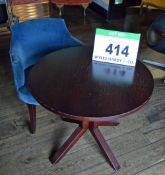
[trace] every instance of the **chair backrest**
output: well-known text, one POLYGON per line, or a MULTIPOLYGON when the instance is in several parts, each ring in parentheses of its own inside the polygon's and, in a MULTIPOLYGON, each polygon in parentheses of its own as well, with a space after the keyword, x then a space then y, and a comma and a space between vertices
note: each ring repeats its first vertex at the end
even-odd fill
POLYGON ((25 85, 26 79, 26 70, 30 67, 35 64, 46 54, 56 50, 68 47, 76 46, 81 45, 81 42, 72 36, 68 30, 63 19, 43 18, 41 19, 35 19, 16 24, 16 25, 11 27, 11 31, 12 35, 11 37, 10 54, 11 61, 13 70, 15 83, 16 87, 17 90, 23 86, 25 85))
POLYGON ((152 49, 161 53, 165 53, 165 13, 162 14, 156 18, 150 26, 147 32, 147 42, 148 46, 152 48, 152 49))

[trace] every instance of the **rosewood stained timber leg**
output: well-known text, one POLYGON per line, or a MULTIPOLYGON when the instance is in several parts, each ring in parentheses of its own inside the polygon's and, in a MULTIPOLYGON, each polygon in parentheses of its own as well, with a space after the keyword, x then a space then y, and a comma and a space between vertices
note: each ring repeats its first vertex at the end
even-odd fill
POLYGON ((120 166, 112 151, 109 146, 106 142, 98 127, 92 127, 91 126, 90 131, 94 137, 100 147, 100 148, 103 152, 109 162, 114 169, 116 171, 120 169, 120 166))
POLYGON ((51 163, 54 164, 58 163, 65 155, 71 148, 79 139, 82 135, 86 132, 87 128, 85 128, 80 125, 81 126, 78 126, 72 134, 67 140, 60 148, 55 154, 52 158, 50 158, 51 163))
POLYGON ((36 129, 36 106, 35 105, 27 104, 29 113, 30 125, 30 129, 32 134, 35 133, 36 129))
POLYGON ((100 131, 99 132, 98 126, 115 126, 119 124, 119 122, 115 120, 109 121, 90 121, 86 120, 84 121, 80 121, 68 118, 62 117, 62 119, 68 122, 77 123, 79 123, 79 127, 76 128, 76 129, 64 144, 60 148, 50 159, 53 165, 54 164, 58 163, 65 155, 71 148, 79 139, 87 130, 91 130, 90 131, 99 145, 104 154, 108 160, 110 164, 115 170, 116 171, 120 169, 120 166, 113 153, 109 146, 106 142, 103 136, 100 131))

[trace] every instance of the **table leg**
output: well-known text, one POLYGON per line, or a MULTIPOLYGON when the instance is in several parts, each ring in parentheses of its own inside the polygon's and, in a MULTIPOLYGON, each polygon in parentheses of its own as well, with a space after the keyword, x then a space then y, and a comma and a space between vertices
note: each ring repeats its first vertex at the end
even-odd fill
POLYGON ((59 162, 71 148, 79 139, 87 130, 90 130, 96 141, 100 147, 108 161, 115 171, 118 171, 120 168, 120 166, 111 149, 107 143, 106 142, 98 127, 98 126, 103 125, 107 125, 114 126, 119 124, 119 122, 115 121, 103 122, 85 121, 85 120, 81 122, 66 118, 64 118, 62 119, 68 122, 79 123, 79 125, 72 134, 62 146, 55 154, 50 160, 53 163, 51 164, 55 164, 59 162))
POLYGON ((76 129, 72 134, 62 146, 55 154, 51 159, 50 157, 50 161, 53 163, 51 164, 55 164, 59 162, 71 148, 79 139, 86 131, 87 129, 82 127, 81 124, 80 126, 76 128, 76 129))
POLYGON ((109 162, 114 169, 116 171, 120 169, 120 166, 112 151, 109 146, 106 142, 98 127, 94 127, 96 128, 90 128, 90 131, 94 137, 100 147, 100 148, 103 152, 109 162))

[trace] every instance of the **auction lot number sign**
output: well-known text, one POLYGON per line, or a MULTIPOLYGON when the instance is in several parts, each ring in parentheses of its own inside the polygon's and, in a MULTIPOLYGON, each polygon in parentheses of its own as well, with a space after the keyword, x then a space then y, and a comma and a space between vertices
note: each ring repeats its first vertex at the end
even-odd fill
POLYGON ((139 45, 140 38, 140 34, 130 33, 126 32, 122 32, 109 30, 100 29, 96 29, 96 33, 95 38, 94 47, 92 60, 117 64, 132 66, 135 66, 136 62, 139 45))

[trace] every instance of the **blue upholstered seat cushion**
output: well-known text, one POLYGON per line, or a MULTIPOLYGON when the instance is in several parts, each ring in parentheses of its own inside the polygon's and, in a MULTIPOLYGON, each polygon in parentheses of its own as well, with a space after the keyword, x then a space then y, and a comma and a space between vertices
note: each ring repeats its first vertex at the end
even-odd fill
POLYGON ((15 84, 18 95, 21 100, 26 103, 31 104, 38 104, 32 96, 28 88, 27 79, 28 78, 26 73, 27 69, 38 62, 43 56, 53 51, 64 48, 69 47, 77 46, 83 44, 79 40, 73 37, 68 30, 63 19, 44 18, 42 19, 37 19, 31 20, 16 24, 16 25, 11 27, 11 31, 12 35, 11 40, 10 55, 13 71, 15 84))

